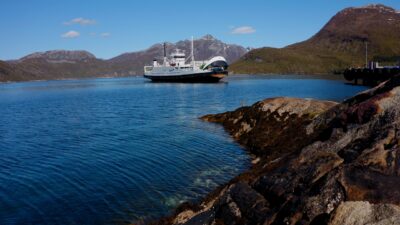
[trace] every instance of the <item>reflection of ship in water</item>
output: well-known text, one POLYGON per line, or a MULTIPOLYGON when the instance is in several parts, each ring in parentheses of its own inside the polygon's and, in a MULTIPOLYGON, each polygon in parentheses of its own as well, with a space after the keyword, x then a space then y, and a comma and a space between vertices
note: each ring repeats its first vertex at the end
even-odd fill
POLYGON ((170 59, 166 57, 166 46, 164 43, 164 59, 162 64, 159 64, 156 59, 153 62, 153 66, 144 66, 144 76, 145 77, 154 81, 183 82, 217 82, 221 79, 225 77, 228 73, 227 69, 228 65, 224 57, 220 56, 214 57, 207 61, 194 61, 194 54, 193 37, 192 39, 192 47, 191 54, 187 59, 184 52, 178 49, 177 49, 170 55, 170 59))

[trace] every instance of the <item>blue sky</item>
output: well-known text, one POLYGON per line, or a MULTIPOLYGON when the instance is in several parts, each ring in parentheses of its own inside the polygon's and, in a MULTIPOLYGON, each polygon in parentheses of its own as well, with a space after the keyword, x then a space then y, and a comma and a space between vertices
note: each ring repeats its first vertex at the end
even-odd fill
MULTIPOLYGON (((273 1, 261 0, 203 0, 199 1, 181 0, 170 1, 152 0, 143 1, 139 0, 56 0, 15 0, 11 1, 1 0, 0 28, 0 59, 5 60, 19 58, 29 53, 56 49, 83 50, 90 51, 98 57, 107 59, 123 53, 146 49, 153 44, 165 41, 174 42, 192 37, 200 37, 206 34, 211 34, 224 42, 238 44, 248 47, 282 47, 308 38, 314 34, 334 15, 341 9, 352 6, 361 6, 377 2, 365 0, 310 0, 306 1, 290 0, 277 0, 273 1)), ((386 0, 378 2, 400 10, 400 0, 386 0)))

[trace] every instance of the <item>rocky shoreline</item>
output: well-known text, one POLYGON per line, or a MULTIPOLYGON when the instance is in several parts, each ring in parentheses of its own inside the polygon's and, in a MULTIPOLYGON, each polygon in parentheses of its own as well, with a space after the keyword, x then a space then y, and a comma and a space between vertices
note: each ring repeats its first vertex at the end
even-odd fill
POLYGON ((376 87, 361 93, 339 104, 333 102, 292 98, 276 98, 263 100, 249 107, 243 107, 231 112, 202 116, 203 120, 222 124, 227 131, 256 158, 251 169, 233 179, 227 184, 211 193, 199 205, 185 204, 181 205, 172 216, 161 219, 153 224, 289 224, 293 225, 314 224, 329 224, 333 225, 346 224, 400 224, 400 76, 394 78, 376 87))

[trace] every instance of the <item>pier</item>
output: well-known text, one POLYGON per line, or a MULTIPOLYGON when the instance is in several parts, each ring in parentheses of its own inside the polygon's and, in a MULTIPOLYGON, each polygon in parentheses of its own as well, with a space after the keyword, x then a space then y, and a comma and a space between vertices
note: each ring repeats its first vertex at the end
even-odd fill
POLYGON ((343 73, 344 77, 347 81, 354 82, 354 84, 370 85, 373 86, 379 83, 387 80, 396 75, 400 75, 400 65, 398 66, 381 66, 376 62, 370 62, 367 67, 363 68, 352 68, 346 69, 343 73))

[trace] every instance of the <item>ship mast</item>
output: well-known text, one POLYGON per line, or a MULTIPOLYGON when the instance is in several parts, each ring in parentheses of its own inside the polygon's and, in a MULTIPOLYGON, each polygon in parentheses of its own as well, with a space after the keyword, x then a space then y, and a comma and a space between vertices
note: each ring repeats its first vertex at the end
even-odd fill
POLYGON ((192 35, 191 49, 192 63, 193 69, 195 66, 194 51, 194 39, 192 35))
POLYGON ((366 40, 365 45, 365 67, 368 68, 368 43, 366 40))

